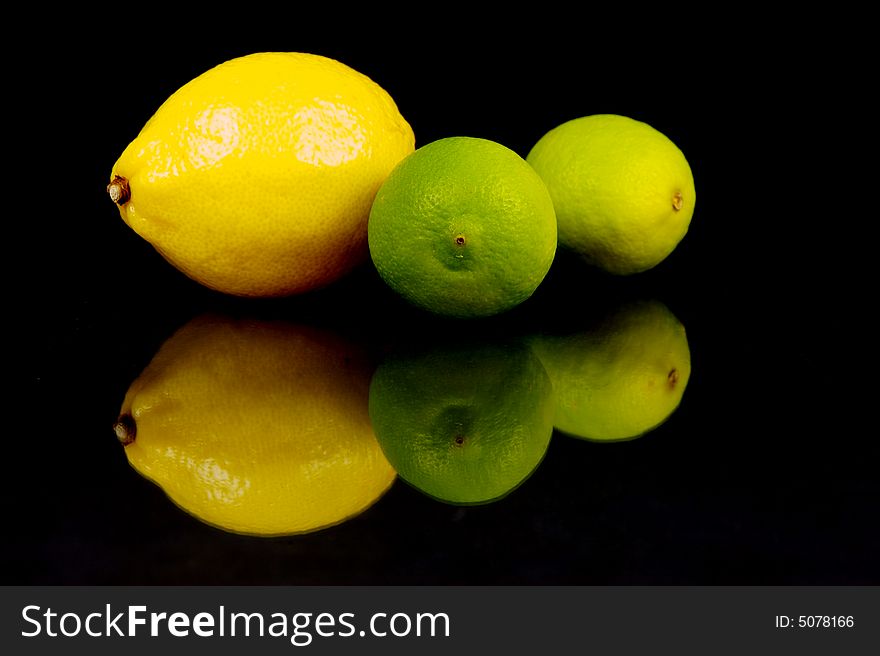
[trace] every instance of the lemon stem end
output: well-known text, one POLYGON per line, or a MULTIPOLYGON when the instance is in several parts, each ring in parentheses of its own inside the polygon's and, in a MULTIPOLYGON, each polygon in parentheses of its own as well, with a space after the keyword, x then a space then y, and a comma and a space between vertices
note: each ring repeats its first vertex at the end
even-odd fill
POLYGON ((123 446, 127 446, 135 441, 137 431, 135 422, 131 415, 126 413, 120 416, 113 427, 118 440, 123 446))
POLYGON ((107 187, 107 191, 112 201, 119 206, 124 205, 130 198, 131 194, 128 180, 126 178, 116 175, 107 187))

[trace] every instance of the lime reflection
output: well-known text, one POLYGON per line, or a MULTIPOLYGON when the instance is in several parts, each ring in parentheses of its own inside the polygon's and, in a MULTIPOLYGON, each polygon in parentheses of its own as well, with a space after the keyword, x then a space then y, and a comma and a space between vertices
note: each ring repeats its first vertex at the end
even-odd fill
POLYGON ((554 425, 561 432, 575 437, 597 441, 621 441, 639 437, 661 425, 679 406, 691 373, 690 351, 684 326, 662 302, 653 300, 632 302, 618 306, 585 328, 562 334, 539 334, 530 339, 531 346, 542 362, 553 383, 556 406, 554 425))
POLYGON ((397 353, 386 359, 374 374, 370 389, 369 410, 377 438, 388 459, 406 482, 435 499, 454 504, 480 504, 498 500, 523 483, 538 466, 546 452, 553 430, 552 421, 554 406, 550 381, 540 362, 525 344, 483 344, 431 347, 397 353))
POLYGON ((665 305, 655 300, 619 305, 588 326, 533 335, 525 339, 443 334, 447 345, 438 345, 436 333, 428 345, 396 347, 375 372, 365 348, 332 332, 303 324, 208 315, 192 320, 166 341, 127 393, 114 428, 133 469, 160 486, 175 504, 201 521, 227 531, 262 536, 308 533, 346 521, 372 506, 390 487, 397 476, 435 500, 461 505, 485 504, 501 499, 526 481, 542 461, 554 431, 593 441, 620 441, 644 435, 664 422, 678 408, 691 373, 690 353, 684 327, 665 305))

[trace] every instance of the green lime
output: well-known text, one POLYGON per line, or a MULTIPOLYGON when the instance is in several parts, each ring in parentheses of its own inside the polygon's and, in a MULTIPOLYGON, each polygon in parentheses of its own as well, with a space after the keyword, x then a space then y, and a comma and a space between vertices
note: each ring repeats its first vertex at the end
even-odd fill
POLYGON ((645 123, 617 115, 594 115, 571 120, 553 129, 542 137, 529 153, 527 160, 544 180, 551 194, 557 215, 560 245, 578 253, 588 262, 615 274, 631 274, 652 268, 672 252, 687 232, 694 210, 696 197, 693 178, 688 162, 677 146, 664 135, 645 123))
POLYGON ((543 182, 531 167, 512 150, 489 140, 465 137, 455 137, 438 140, 419 149, 399 163, 381 187, 373 203, 368 226, 369 248, 374 265, 385 282, 411 303, 438 314, 462 318, 488 316, 511 309, 531 296, 548 272, 555 254, 557 234, 553 203, 543 182))
POLYGON ((599 441, 623 440, 637 437, 655 428, 666 420, 679 405, 691 373, 690 351, 684 327, 665 305, 657 301, 640 301, 621 306, 590 329, 563 335, 542 335, 532 340, 532 345, 553 382, 556 403, 555 428, 569 435, 599 441))
POLYGON ((539 360, 526 346, 485 345, 481 346, 459 346, 393 356, 380 365, 371 381, 369 404, 370 419, 381 448, 402 479, 433 498, 456 504, 480 504, 499 499, 521 484, 536 468, 544 456, 552 434, 554 406, 551 383, 539 360))

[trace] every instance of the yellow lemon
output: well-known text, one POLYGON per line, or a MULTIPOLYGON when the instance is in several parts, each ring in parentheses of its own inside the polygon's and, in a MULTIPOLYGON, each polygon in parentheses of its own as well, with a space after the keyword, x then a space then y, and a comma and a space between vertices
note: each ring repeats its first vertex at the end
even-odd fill
POLYGON ((526 158, 547 184, 556 212, 560 245, 578 253, 588 262, 615 274, 632 274, 652 268, 668 256, 686 234, 694 211, 696 196, 691 169, 683 154, 673 142, 660 132, 645 123, 617 115, 593 115, 569 121, 544 134, 526 158))
POLYGON ((347 520, 368 508, 391 486, 396 476, 374 436, 368 413, 369 386, 372 369, 361 350, 331 334, 308 327, 280 322, 259 322, 207 316, 191 321, 168 340, 127 392, 115 428, 130 464, 141 474, 159 485, 177 505, 206 523, 237 533, 275 535, 309 532, 347 520))
POLYGON ((113 166, 108 190, 126 223, 185 274, 215 290, 242 296, 284 296, 313 289, 334 282, 367 257, 367 219, 375 193, 393 167, 414 148, 414 135, 390 96, 371 79, 335 60, 306 53, 259 53, 228 61, 206 72, 179 89, 155 113, 113 166))

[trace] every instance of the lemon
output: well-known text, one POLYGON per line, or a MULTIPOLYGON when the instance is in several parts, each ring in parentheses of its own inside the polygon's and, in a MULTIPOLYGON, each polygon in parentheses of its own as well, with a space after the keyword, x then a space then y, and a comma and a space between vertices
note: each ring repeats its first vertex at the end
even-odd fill
POLYGON ((382 449, 405 481, 433 498, 455 504, 480 504, 499 500, 523 483, 538 466, 547 450, 553 430, 554 405, 551 382, 541 363, 527 346, 519 344, 467 344, 434 348, 430 346, 415 352, 395 354, 380 365, 371 382, 369 405, 371 418, 382 449))
POLYGON ((544 278, 553 261, 556 247, 556 222, 552 201, 543 182, 523 159, 506 147, 488 140, 466 137, 450 137, 423 146, 403 160, 391 173, 377 194, 369 219, 369 250, 377 270, 386 283, 414 305, 441 315, 457 317, 479 317, 501 313, 528 299, 544 278))
POLYGON ((131 465, 141 474, 159 485, 176 505, 208 524, 237 533, 269 535, 304 533, 342 522, 367 509, 390 487, 396 476, 375 438, 368 415, 368 390, 372 369, 361 350, 328 332, 285 322, 263 322, 204 316, 190 322, 167 340, 126 394, 115 429, 131 465))
POLYGON ((694 210, 696 199, 693 176, 687 161, 677 146, 664 135, 645 123, 617 115, 594 115, 571 120, 551 130, 539 140, 528 155, 527 160, 544 180, 552 197, 557 216, 560 245, 577 252, 588 262, 615 274, 632 274, 652 268, 672 252, 687 232, 694 210))
POLYGON ((259 53, 227 61, 179 88, 155 113, 113 166, 108 190, 126 223, 185 274, 215 290, 242 296, 284 296, 331 284, 366 258, 366 224, 374 195, 394 165, 414 148, 414 134, 389 95, 368 77, 334 60, 307 53, 259 53))
POLYGON ((665 305, 658 301, 639 301, 617 307, 591 328, 560 335, 542 335, 533 339, 532 346, 547 370, 553 385, 556 400, 555 427, 568 435, 598 441, 617 441, 641 436, 663 423, 679 406, 690 377, 691 369, 690 351, 684 327, 665 305))

